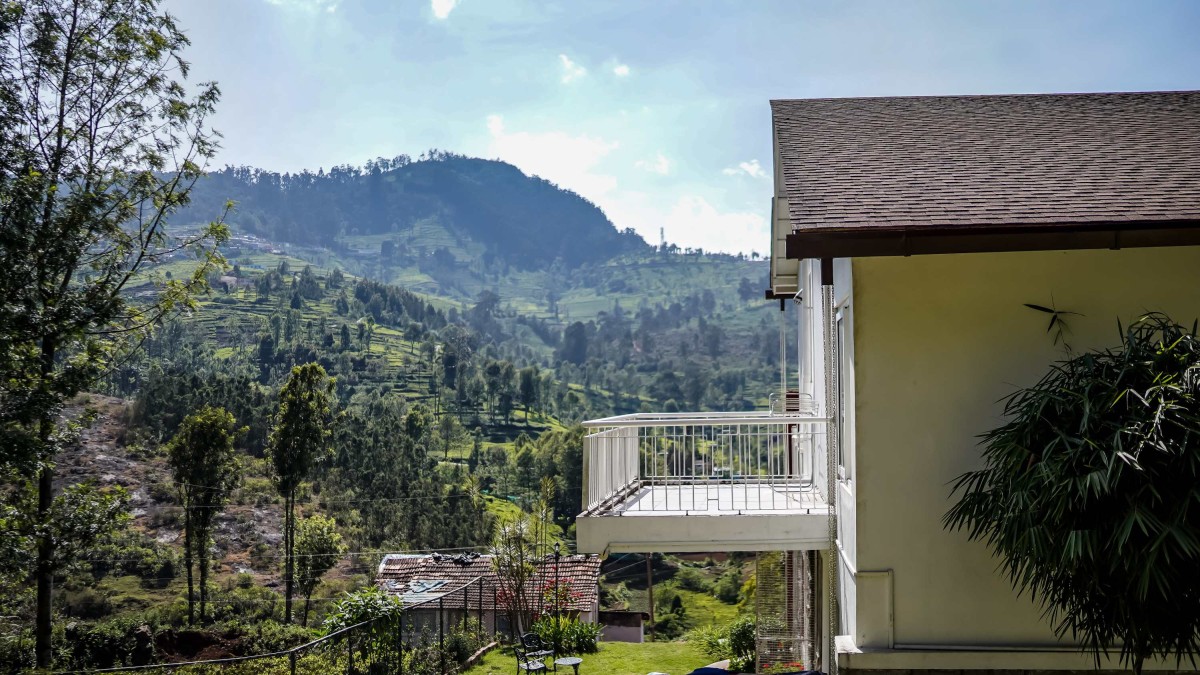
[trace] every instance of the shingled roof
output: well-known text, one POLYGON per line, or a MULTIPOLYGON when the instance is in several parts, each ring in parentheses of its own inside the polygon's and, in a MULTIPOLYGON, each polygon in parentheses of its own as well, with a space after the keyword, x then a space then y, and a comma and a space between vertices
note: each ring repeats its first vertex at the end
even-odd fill
POLYGON ((788 237, 788 257, 840 257, 854 255, 901 255, 958 250, 966 239, 974 239, 974 250, 1024 250, 1038 248, 1081 248, 1200 243, 1200 92, 1177 92, 778 100, 771 102, 777 157, 782 182, 776 194, 785 198, 793 235, 788 237))
MULTIPOLYGON (((473 611, 481 601, 484 610, 493 610, 498 580, 490 555, 467 554, 454 556, 446 555, 388 554, 380 563, 376 583, 388 593, 402 597, 406 605, 444 597, 442 606, 449 609, 462 608, 464 598, 473 611), (465 591, 453 592, 466 587, 465 591)), ((600 560, 596 555, 564 555, 559 560, 557 570, 559 583, 570 590, 572 602, 562 610, 588 612, 598 607, 600 560)), ((534 600, 540 600, 541 589, 548 585, 552 587, 555 576, 555 564, 552 558, 537 565, 530 591, 539 595, 534 600)))

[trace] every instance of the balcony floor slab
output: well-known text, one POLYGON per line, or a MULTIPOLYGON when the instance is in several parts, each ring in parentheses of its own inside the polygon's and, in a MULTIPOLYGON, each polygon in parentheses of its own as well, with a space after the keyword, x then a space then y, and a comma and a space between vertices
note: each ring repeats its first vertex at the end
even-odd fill
POLYGON ((632 489, 625 498, 581 515, 576 522, 578 550, 588 553, 621 552, 692 552, 812 550, 828 548, 828 512, 822 496, 817 491, 794 484, 733 483, 727 484, 640 485, 632 489))

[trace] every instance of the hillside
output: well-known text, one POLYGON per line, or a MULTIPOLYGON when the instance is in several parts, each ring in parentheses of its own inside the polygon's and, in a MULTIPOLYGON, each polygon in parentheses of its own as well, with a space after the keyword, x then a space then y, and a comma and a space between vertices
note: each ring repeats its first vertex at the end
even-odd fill
POLYGON ((378 307, 369 308, 370 295, 343 300, 336 317, 337 292, 303 305, 300 317, 331 333, 344 323, 354 330, 368 312, 378 327, 385 367, 366 370, 411 400, 431 395, 430 376, 454 392, 453 410, 478 409, 479 388, 457 378, 454 364, 433 363, 416 342, 435 350, 446 341, 445 329, 456 325, 472 331, 470 353, 484 349, 488 358, 547 369, 557 386, 554 414, 561 419, 661 408, 670 401, 687 408, 742 409, 764 405, 778 378, 779 312, 762 297, 767 262, 664 245, 652 248, 631 232, 618 232, 600 210, 577 195, 501 162, 433 152, 415 162, 406 157, 323 171, 283 175, 259 169, 227 168, 199 182, 190 207, 173 220, 176 228, 217 212, 229 198, 238 203, 228 218, 236 237, 224 250, 239 279, 237 292, 207 303, 213 338, 223 349, 249 349, 272 314, 282 316, 294 291, 291 278, 277 277, 272 288, 259 289, 267 274, 288 259, 294 273, 309 263, 322 276, 329 271, 392 285, 429 306, 417 316, 403 312, 386 321, 378 307), (568 349, 565 338, 573 328, 575 340, 568 349))
MULTIPOLYGON (((313 593, 312 620, 317 623, 348 590, 363 587, 383 551, 482 550, 491 542, 497 523, 530 512, 550 538, 571 544, 583 486, 582 419, 639 411, 761 408, 778 377, 778 310, 761 296, 764 261, 647 246, 634 235, 618 233, 593 205, 498 162, 443 156, 379 169, 284 178, 232 169, 204 181, 190 215, 232 196, 243 201, 230 220, 236 235, 223 249, 230 267, 209 277, 211 287, 186 314, 166 323, 91 390, 100 419, 60 460, 59 486, 91 481, 104 490, 128 489, 130 522, 60 579, 60 611, 80 638, 70 657, 76 664, 115 665, 121 652, 111 647, 149 626, 160 658, 203 658, 272 651, 310 639, 318 629, 280 625, 282 499, 275 487, 266 444, 281 387, 294 366, 315 362, 334 378, 337 413, 326 457, 296 492, 300 523, 321 514, 333 518, 346 550, 313 593), (248 429, 236 439, 241 480, 214 523, 208 628, 188 629, 180 538, 182 506, 163 445, 202 406, 222 406, 248 429), (489 209, 448 188, 422 201, 414 176, 441 176, 442 184, 479 195, 527 189, 544 196, 566 228, 543 237, 530 211, 503 207, 488 228, 462 214, 487 214, 489 209), (434 210, 381 233, 386 217, 416 213, 397 194, 434 210), (380 188, 351 196, 378 176, 380 188)), ((725 565, 685 565, 673 560, 662 562, 664 610, 656 622, 660 635, 673 636, 735 613, 732 596, 714 600, 718 582, 734 587, 740 572, 725 565)), ((196 265, 187 255, 174 254, 161 258, 131 293, 147 293, 152 279, 186 278, 196 265)), ((614 608, 635 605, 645 598, 634 582, 615 579, 603 584, 614 608)))
POLYGON ((499 161, 471 158, 434 151, 416 162, 406 157, 370 162, 364 167, 339 166, 327 171, 281 174, 257 168, 229 167, 202 178, 193 192, 191 205, 172 219, 177 228, 212 219, 230 199, 236 203, 227 220, 239 237, 230 248, 231 258, 275 250, 327 268, 389 283, 425 295, 438 306, 470 308, 484 290, 497 294, 505 308, 556 322, 589 321, 619 305, 628 311, 685 301, 687 296, 709 291, 717 301, 721 323, 753 324, 770 305, 761 300, 766 281, 766 261, 667 246, 663 250, 648 245, 634 233, 618 231, 599 208, 577 195, 499 161))
POLYGON ((508 163, 435 152, 416 162, 405 156, 370 162, 365 167, 337 166, 327 172, 284 174, 247 167, 228 167, 200 180, 192 194, 192 205, 175 219, 181 223, 205 221, 220 213, 227 199, 238 203, 230 221, 236 229, 271 239, 340 250, 370 238, 384 258, 414 258, 456 249, 456 259, 473 258, 489 264, 496 260, 523 269, 544 269, 558 261, 569 266, 600 263, 620 254, 647 251, 650 247, 633 232, 618 232, 599 208, 575 194, 542 179, 528 176, 508 163))

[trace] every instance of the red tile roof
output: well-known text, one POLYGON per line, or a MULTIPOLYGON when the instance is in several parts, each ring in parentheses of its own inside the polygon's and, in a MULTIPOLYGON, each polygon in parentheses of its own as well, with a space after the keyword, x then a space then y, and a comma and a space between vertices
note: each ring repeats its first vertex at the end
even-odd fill
POLYGON ((1200 225, 1200 92, 1177 92, 782 100, 771 101, 775 139, 782 177, 781 196, 788 198, 788 214, 795 234, 860 236, 865 232, 1015 228, 1024 229, 1093 223, 1136 223, 1154 227, 1175 224, 1200 225))
MULTIPOLYGON (((403 596, 407 604, 436 598, 445 594, 441 605, 446 608, 461 608, 465 599, 472 610, 480 603, 479 588, 482 587, 482 603, 485 610, 494 610, 495 591, 498 587, 498 578, 492 565, 492 556, 471 554, 455 556, 439 555, 389 554, 381 562, 375 583, 390 594, 403 596), (482 580, 481 585, 475 585, 478 579, 482 580), (462 592, 452 592, 465 587, 462 592)), ((573 601, 563 610, 589 612, 598 606, 600 559, 596 555, 564 555, 559 560, 557 570, 559 584, 568 588, 573 601)), ((551 557, 537 566, 530 592, 539 594, 535 600, 540 600, 542 587, 553 584, 555 577, 555 564, 551 557)))

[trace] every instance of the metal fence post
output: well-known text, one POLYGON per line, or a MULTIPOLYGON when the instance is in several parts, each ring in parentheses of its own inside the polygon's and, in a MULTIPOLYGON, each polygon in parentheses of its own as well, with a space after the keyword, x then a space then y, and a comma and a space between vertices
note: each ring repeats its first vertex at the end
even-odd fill
POLYGON ((297 659, 296 652, 293 650, 289 652, 289 661, 290 675, 296 675, 296 663, 297 659))
POLYGON ((444 661, 444 596, 438 597, 438 619, 439 637, 438 648, 439 654, 439 668, 441 672, 445 672, 444 661))
POLYGON ((353 636, 354 630, 352 627, 346 634, 347 640, 348 652, 347 675, 354 675, 354 657, 353 636))

